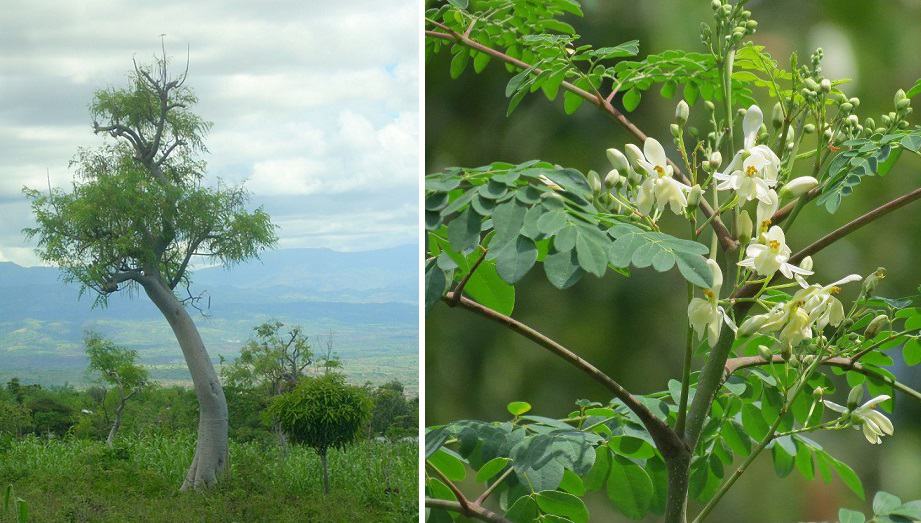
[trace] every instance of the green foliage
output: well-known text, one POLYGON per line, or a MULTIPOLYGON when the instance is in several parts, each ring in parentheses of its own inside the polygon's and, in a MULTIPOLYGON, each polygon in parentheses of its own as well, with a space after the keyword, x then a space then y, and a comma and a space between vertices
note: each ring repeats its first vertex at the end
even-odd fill
POLYGON ((149 68, 137 68, 128 87, 99 90, 90 106, 96 132, 108 134, 118 140, 96 149, 81 149, 71 164, 77 170, 72 190, 53 189, 46 193, 25 187, 24 193, 31 204, 37 225, 24 230, 27 236, 36 239, 41 260, 60 266, 71 280, 79 282, 83 289, 98 292, 98 303, 104 304, 106 295, 118 289, 120 284, 134 285, 143 276, 159 275, 170 288, 189 283, 187 267, 193 255, 210 258, 229 265, 257 255, 262 248, 275 244, 275 227, 261 208, 249 212, 246 207, 248 193, 240 187, 207 187, 202 184, 205 165, 195 154, 204 150, 203 138, 210 126, 190 111, 196 99, 184 82, 186 76, 170 81, 164 57, 153 74, 149 68))
POLYGON ((898 496, 882 491, 878 491, 872 501, 873 516, 869 521, 862 512, 845 508, 839 510, 838 517, 841 523, 864 523, 868 521, 879 523, 896 523, 921 521, 921 500, 903 502, 898 496))
POLYGON ((548 280, 560 290, 573 285, 587 272, 601 278, 608 269, 625 275, 629 265, 665 271, 677 265, 682 275, 696 285, 709 286, 712 276, 702 256, 709 250, 697 242, 679 239, 655 230, 631 215, 617 213, 616 204, 592 188, 587 177, 576 169, 562 168, 536 160, 516 165, 499 162, 473 169, 452 168, 426 177, 426 225, 429 232, 429 259, 426 265, 426 305, 430 307, 448 290, 452 281, 463 279, 477 266, 464 290, 485 305, 509 314, 514 306, 514 291, 509 285, 517 283, 538 262, 542 262, 548 280))
POLYGON ((367 423, 372 404, 363 389, 346 384, 343 376, 335 373, 329 373, 318 377, 305 378, 292 390, 276 398, 270 406, 269 411, 272 417, 278 421, 292 441, 309 446, 321 454, 325 454, 329 448, 343 448, 355 441, 361 428, 367 423))
POLYGON ((90 332, 86 336, 85 340, 86 352, 89 359, 89 371, 98 375, 98 379, 104 383, 119 388, 122 396, 129 394, 146 385, 148 381, 148 373, 146 369, 137 363, 138 357, 137 351, 115 345, 112 341, 104 338, 98 334, 90 332))
POLYGON ((221 365, 221 375, 224 383, 230 386, 240 388, 264 388, 268 394, 275 395, 287 388, 293 386, 313 361, 313 353, 308 339, 299 326, 293 326, 283 333, 284 323, 272 321, 261 324, 253 329, 255 336, 242 347, 239 355, 230 365, 221 365))

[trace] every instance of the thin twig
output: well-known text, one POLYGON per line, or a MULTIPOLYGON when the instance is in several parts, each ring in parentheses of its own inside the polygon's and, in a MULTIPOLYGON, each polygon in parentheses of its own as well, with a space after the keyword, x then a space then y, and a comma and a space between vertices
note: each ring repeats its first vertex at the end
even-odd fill
MULTIPOLYGON (((542 70, 498 50, 482 44, 443 25, 432 20, 427 20, 447 32, 426 30, 425 34, 430 37, 451 41, 461 44, 523 69, 530 69, 536 74, 540 74, 542 70)), ((648 136, 630 120, 608 100, 601 96, 593 94, 567 81, 562 81, 561 87, 592 103, 624 127, 640 141, 645 141, 648 136)), ((738 247, 738 243, 717 215, 710 223, 717 235, 724 250, 731 251, 738 247)), ((668 163, 673 167, 675 174, 682 182, 689 184, 689 180, 676 163, 669 159, 668 163)), ((714 211, 706 201, 700 201, 700 208, 704 215, 709 218, 714 215, 714 211)))
POLYGON ((456 305, 460 298, 466 285, 477 269, 484 260, 489 249, 484 249, 480 256, 470 268, 467 273, 455 287, 452 293, 452 306, 456 305))

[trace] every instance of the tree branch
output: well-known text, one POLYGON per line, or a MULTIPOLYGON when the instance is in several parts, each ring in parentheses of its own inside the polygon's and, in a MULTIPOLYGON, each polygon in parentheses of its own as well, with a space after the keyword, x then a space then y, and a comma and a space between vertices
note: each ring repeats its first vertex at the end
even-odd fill
POLYGON ((463 511, 459 502, 432 498, 425 498, 425 506, 431 508, 435 508, 457 512, 467 517, 493 523, 512 523, 508 519, 484 507, 476 505, 471 505, 468 512, 463 511))
MULTIPOLYGON (((561 358, 602 385, 637 415, 648 431, 665 457, 686 455, 689 450, 677 433, 666 423, 657 417, 626 389, 613 379, 573 352, 560 344, 528 326, 510 317, 497 312, 465 297, 461 297, 455 304, 494 321, 527 338, 561 358)), ((455 296, 450 291, 442 300, 454 307, 455 296)))
MULTIPOLYGON (((508 55, 496 49, 484 45, 441 24, 436 24, 447 32, 442 32, 426 30, 425 34, 430 37, 446 40, 461 44, 523 69, 532 69, 536 75, 542 71, 523 61, 508 55)), ((592 103, 624 127, 640 141, 646 141, 647 135, 607 100, 599 95, 593 94, 567 81, 562 81, 561 87, 592 103)), ((716 233, 724 250, 731 251, 737 249, 738 243, 717 215, 713 217, 714 211, 705 200, 701 200, 700 209, 709 220, 711 226, 716 233)), ((673 168, 675 173, 682 182, 689 184, 689 180, 676 163, 668 158, 668 162, 673 168)))
MULTIPOLYGON (((866 376, 879 379, 921 402, 921 392, 891 378, 861 364, 853 358, 839 357, 833 357, 822 360, 821 365, 831 366, 858 372, 866 376)), ((759 356, 738 357, 727 359, 725 366, 725 373, 726 377, 741 369, 778 363, 786 363, 780 355, 774 355, 769 362, 759 356)))

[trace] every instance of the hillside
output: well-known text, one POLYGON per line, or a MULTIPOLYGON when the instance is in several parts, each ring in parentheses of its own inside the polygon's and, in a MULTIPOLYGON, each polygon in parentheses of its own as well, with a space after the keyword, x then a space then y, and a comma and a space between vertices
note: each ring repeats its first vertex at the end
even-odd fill
MULTIPOLYGON (((345 253, 322 249, 286 249, 265 253, 260 259, 228 269, 203 268, 193 272, 192 293, 205 296, 201 303, 206 315, 194 314, 212 358, 233 358, 255 325, 270 319, 301 325, 312 335, 334 333, 335 347, 354 380, 382 381, 395 376, 414 388, 416 384, 417 346, 417 248, 413 245, 383 250, 345 253)), ((79 296, 78 285, 62 283, 58 269, 46 267, 23 267, 7 261, 0 264, 0 381, 17 375, 21 380, 46 384, 84 383, 83 331, 92 328, 139 352, 157 380, 185 382, 188 378, 179 348, 158 311, 142 296, 129 296, 122 292, 110 298, 108 308, 93 308, 93 295, 79 296)))

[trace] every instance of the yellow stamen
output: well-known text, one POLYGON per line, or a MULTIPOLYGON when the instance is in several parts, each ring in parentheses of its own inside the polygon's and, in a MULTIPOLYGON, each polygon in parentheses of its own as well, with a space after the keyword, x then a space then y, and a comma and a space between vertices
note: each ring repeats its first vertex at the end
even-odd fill
POLYGON ((704 296, 709 300, 711 300, 715 298, 715 296, 711 289, 705 289, 703 292, 704 296))
POLYGON ((659 176, 665 176, 665 170, 662 166, 656 165, 655 167, 654 165, 654 169, 659 176))
POLYGON ((767 232, 770 228, 771 224, 771 220, 770 219, 766 219, 761 222, 760 226, 760 230, 763 232, 767 232))
POLYGON ((780 244, 780 242, 776 240, 770 240, 768 243, 769 248, 774 251, 775 251, 779 250, 780 244))
POLYGON ((749 166, 748 166, 745 172, 747 176, 752 177, 756 175, 757 174, 757 170, 755 166, 751 165, 749 166))
POLYGON ((838 286, 834 286, 829 290, 830 294, 836 294, 840 293, 842 289, 838 286))

